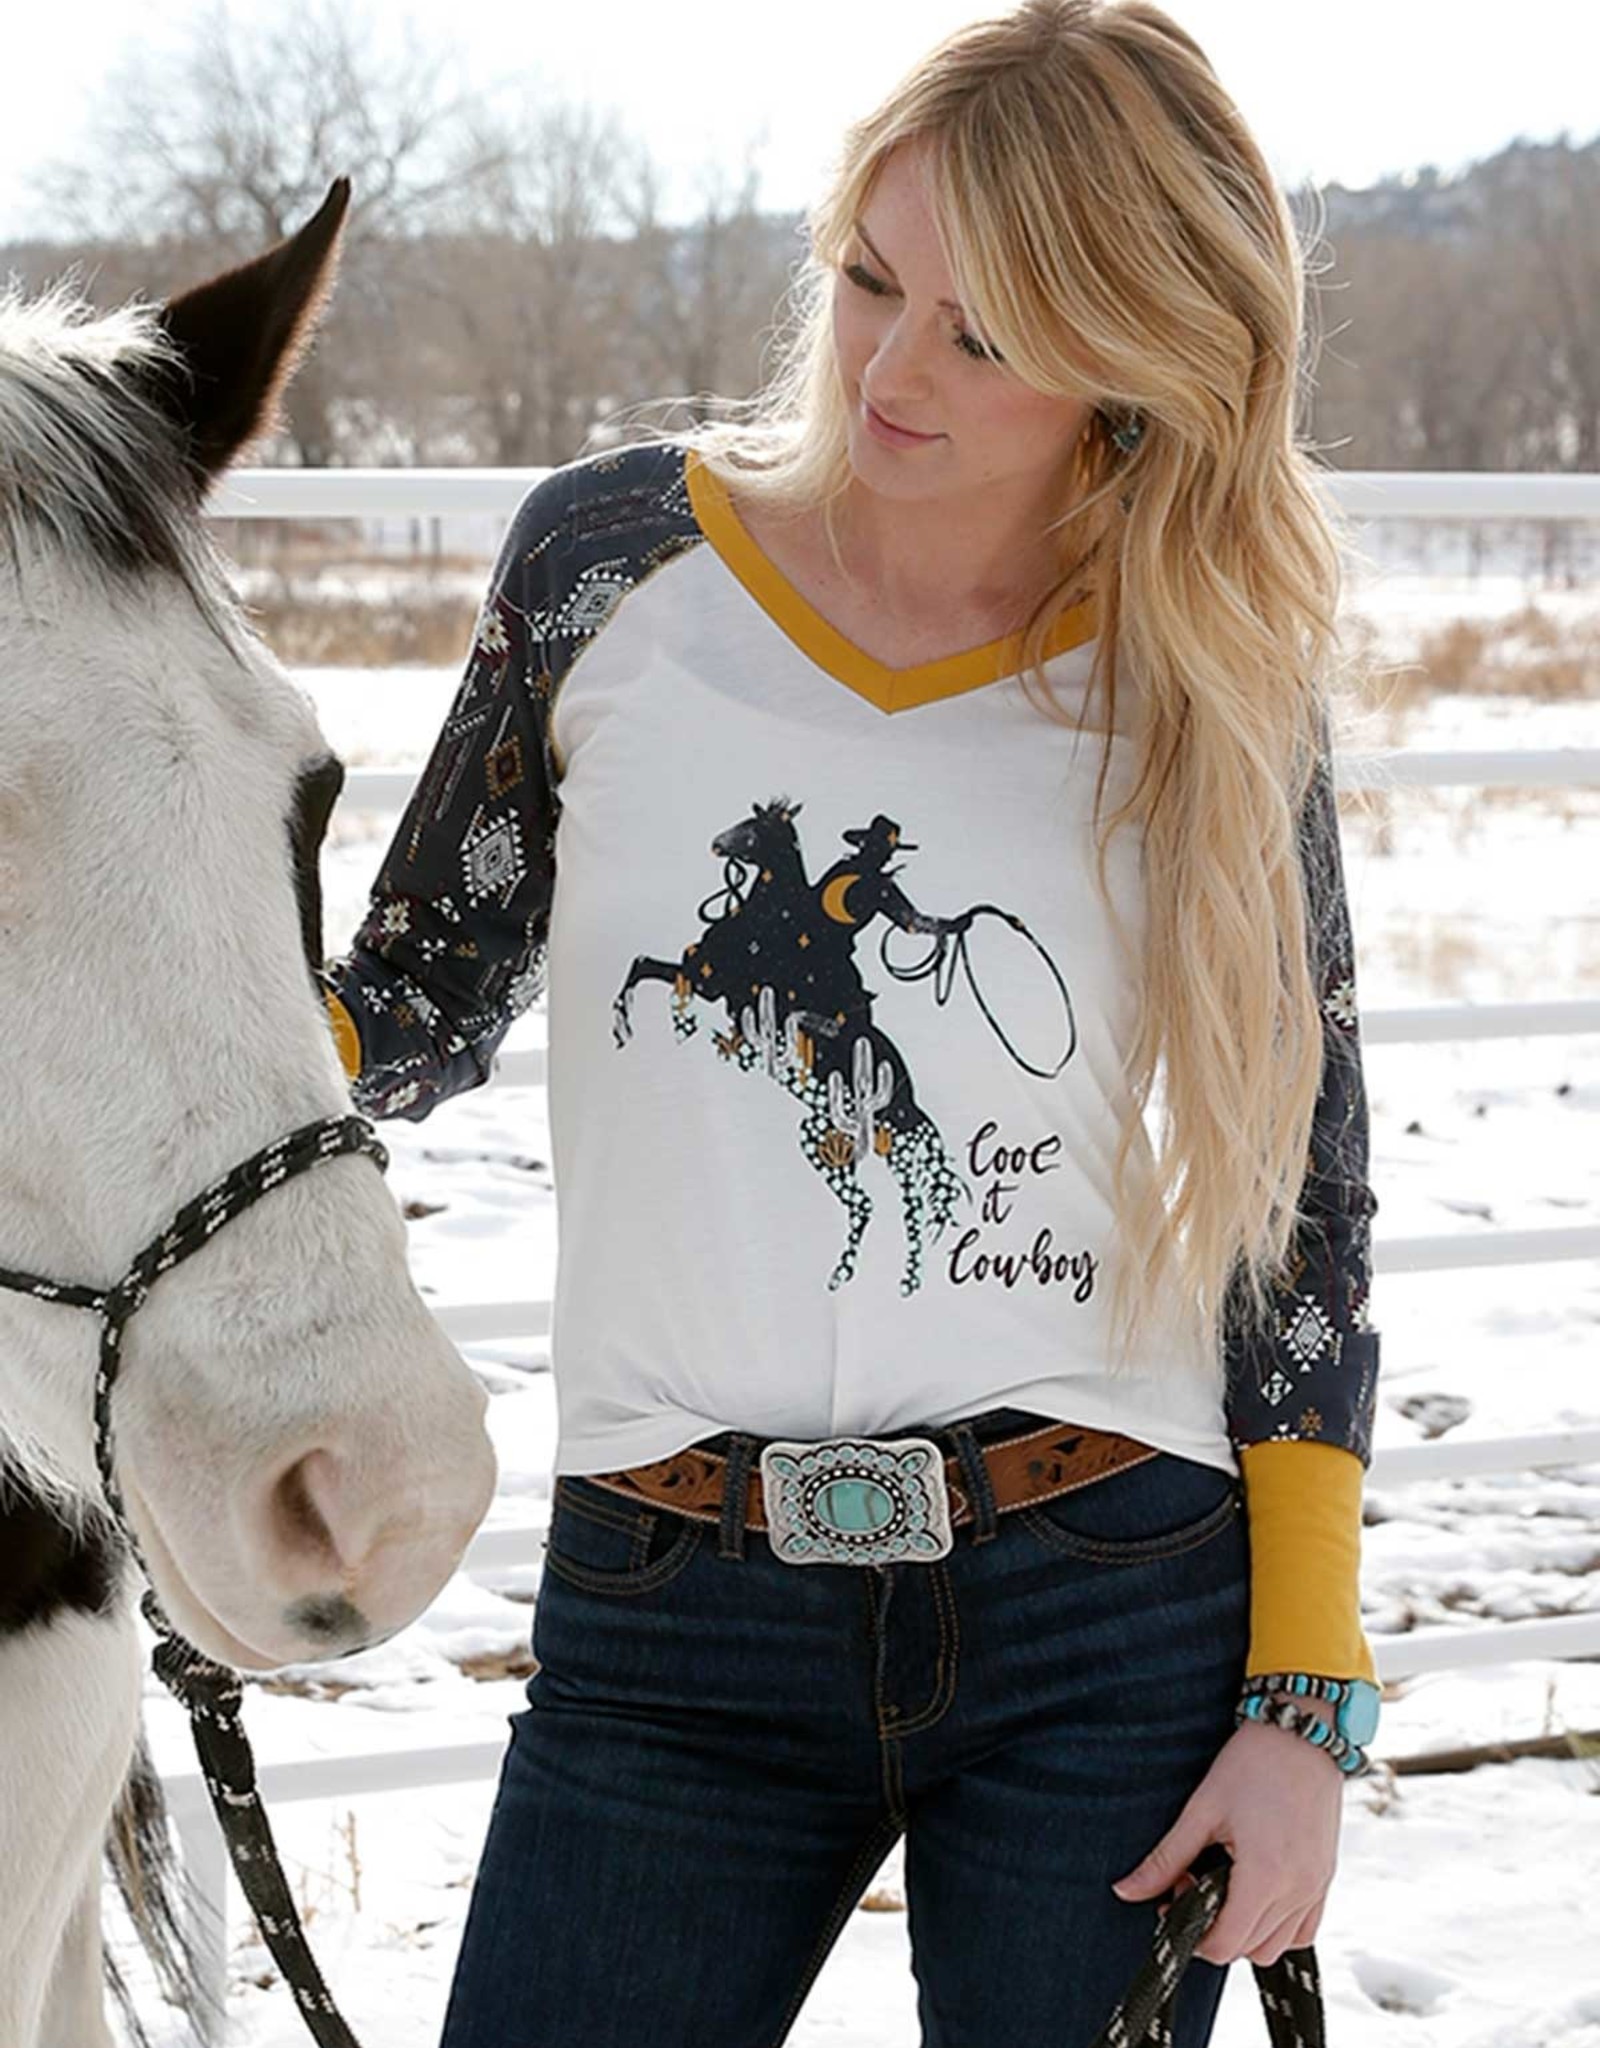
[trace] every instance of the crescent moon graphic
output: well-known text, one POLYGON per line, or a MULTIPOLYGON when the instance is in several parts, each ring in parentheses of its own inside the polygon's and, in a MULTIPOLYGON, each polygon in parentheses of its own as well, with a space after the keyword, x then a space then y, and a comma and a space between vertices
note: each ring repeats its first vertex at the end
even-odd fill
POLYGON ((852 925, 857 922, 847 908, 845 900, 851 887, 861 878, 858 872, 837 876, 826 886, 821 899, 824 913, 839 923, 852 925))

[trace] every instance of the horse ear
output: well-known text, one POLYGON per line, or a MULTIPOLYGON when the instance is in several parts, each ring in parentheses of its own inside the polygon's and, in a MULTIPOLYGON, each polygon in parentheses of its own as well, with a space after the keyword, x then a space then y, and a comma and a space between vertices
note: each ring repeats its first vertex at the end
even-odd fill
POLYGON ((259 256, 168 301, 160 310, 161 322, 181 353, 184 375, 160 379, 160 401, 188 435, 189 453, 202 489, 227 467, 242 447, 275 424, 278 402, 318 322, 334 282, 340 233, 352 193, 348 178, 336 178, 317 213, 297 232, 259 256))

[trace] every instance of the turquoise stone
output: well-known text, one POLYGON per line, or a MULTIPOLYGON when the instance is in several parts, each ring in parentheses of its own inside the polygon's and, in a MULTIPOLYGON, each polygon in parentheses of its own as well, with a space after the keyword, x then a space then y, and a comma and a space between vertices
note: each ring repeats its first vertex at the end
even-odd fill
POLYGON ((845 1533, 870 1532, 884 1527, 893 1515, 893 1498, 885 1487, 869 1479, 841 1478, 830 1482, 821 1489, 815 1499, 816 1512, 825 1525, 845 1533))
POLYGON ((1370 1742, 1377 1731, 1381 1698, 1379 1691, 1369 1680, 1351 1681, 1351 1696, 1343 1706, 1341 1733, 1361 1747, 1370 1742))

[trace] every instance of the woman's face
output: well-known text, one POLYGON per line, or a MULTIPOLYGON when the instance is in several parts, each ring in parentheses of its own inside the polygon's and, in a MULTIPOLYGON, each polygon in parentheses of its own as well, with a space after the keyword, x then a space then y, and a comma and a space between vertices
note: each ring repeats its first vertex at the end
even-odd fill
POLYGON ((833 329, 840 375, 850 412, 849 453, 857 478, 871 490, 902 501, 965 499, 983 486, 1012 481, 1020 502, 1049 495, 1057 486, 1095 401, 1046 397, 1024 384, 973 331, 960 310, 919 179, 916 145, 900 145, 884 161, 834 280, 833 329), (905 443, 875 431, 871 415, 929 438, 905 443))

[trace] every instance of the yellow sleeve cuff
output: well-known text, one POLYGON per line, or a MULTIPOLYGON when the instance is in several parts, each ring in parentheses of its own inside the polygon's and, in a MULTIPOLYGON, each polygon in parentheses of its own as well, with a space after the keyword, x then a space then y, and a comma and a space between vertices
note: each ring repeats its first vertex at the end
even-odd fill
POLYGON ((1298 1440, 1270 1440, 1244 1446, 1237 1453, 1243 1474, 1251 1558, 1251 1637, 1245 1677, 1289 1670, 1336 1678, 1363 1677, 1377 1684, 1377 1670, 1361 1624, 1359 1589, 1363 1465, 1356 1454, 1338 1445, 1298 1440))
POLYGON ((361 1065, 361 1046, 358 1031, 353 1018, 341 999, 330 989, 325 989, 324 993, 336 1048, 347 1077, 352 1081, 359 1076, 361 1065))

